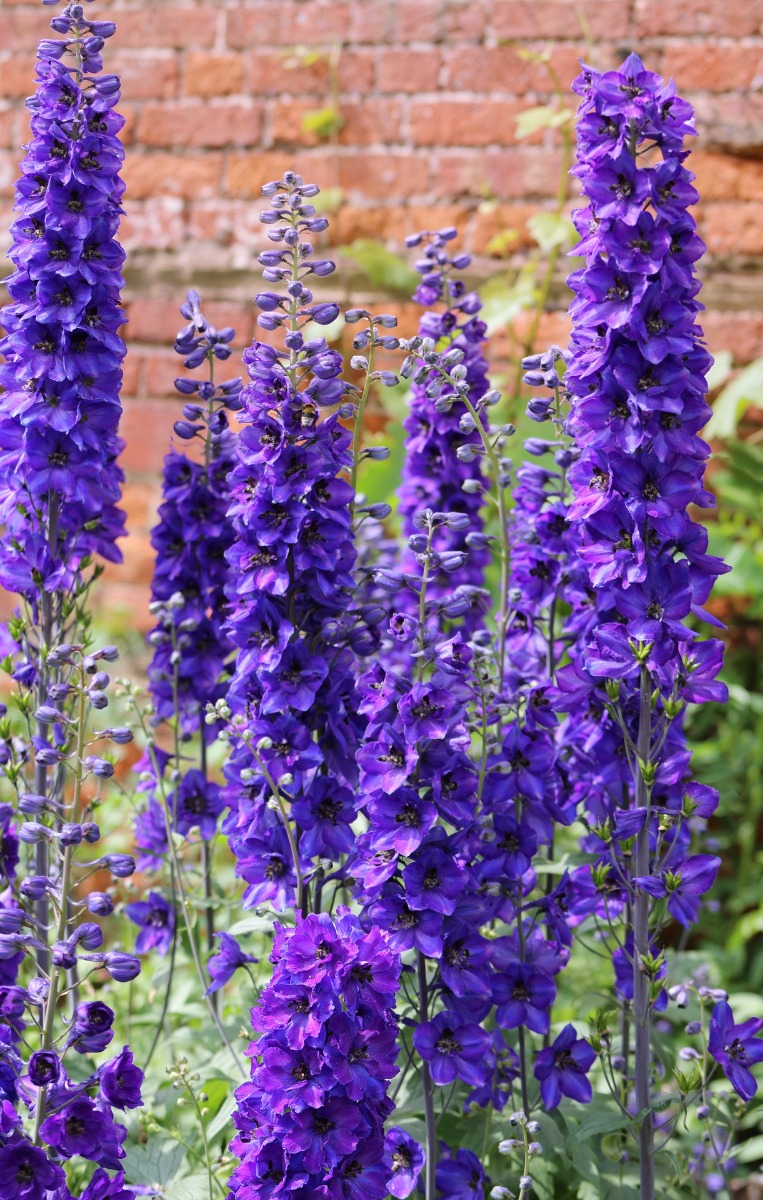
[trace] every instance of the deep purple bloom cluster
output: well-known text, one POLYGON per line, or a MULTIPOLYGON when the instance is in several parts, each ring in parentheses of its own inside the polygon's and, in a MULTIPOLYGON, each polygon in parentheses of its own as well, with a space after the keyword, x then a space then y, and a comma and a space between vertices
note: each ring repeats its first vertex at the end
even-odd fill
MULTIPOLYGON (((425 361, 419 361, 409 395, 410 412, 403 422, 406 433, 401 481, 397 495, 402 534, 406 539, 417 533, 416 515, 425 509, 465 514, 468 519, 461 527, 446 530, 440 548, 447 551, 469 551, 457 576, 437 570, 429 584, 431 597, 452 595, 456 584, 473 602, 464 622, 465 629, 478 628, 482 622, 480 599, 484 599, 484 572, 491 555, 482 531, 483 482, 481 437, 472 417, 461 404, 435 404, 442 389, 442 375, 425 361)), ((424 351, 457 351, 445 359, 444 367, 467 384, 470 402, 481 410, 482 427, 487 428, 487 409, 480 403, 489 391, 488 364, 483 351, 487 328, 479 315, 482 304, 476 292, 467 292, 465 282, 456 274, 470 266, 469 254, 449 255, 449 244, 456 235, 454 227, 412 235, 405 240, 408 247, 424 246, 415 268, 422 277, 413 298, 427 309, 421 317, 418 333, 424 351)), ((400 565, 405 572, 416 571, 415 553, 407 547, 400 565)), ((407 611, 416 611, 416 596, 404 591, 407 611)))
POLYGON ((214 384, 214 362, 228 360, 234 329, 216 330, 202 314, 199 294, 190 290, 180 313, 188 322, 176 337, 175 348, 189 371, 206 364, 209 378, 200 380, 185 376, 175 379, 175 389, 186 398, 181 419, 174 424, 177 437, 202 446, 196 458, 174 448, 165 459, 162 484, 163 500, 151 539, 156 555, 151 591, 152 609, 159 621, 149 639, 155 651, 149 669, 150 689, 159 719, 177 719, 184 738, 201 731, 208 740, 215 734, 204 722, 206 707, 224 694, 222 676, 232 648, 225 630, 226 554, 232 541, 232 529, 227 517, 230 498, 226 479, 235 461, 234 440, 226 414, 240 410, 241 379, 214 384))
POLYGON ((633 777, 630 756, 617 753, 623 734, 610 722, 597 733, 611 747, 607 756, 591 741, 587 751, 612 767, 588 798, 587 809, 607 845, 599 867, 614 859, 613 901, 623 903, 629 870, 618 847, 638 833, 645 851, 631 876, 631 886, 667 900, 670 913, 686 925, 696 919, 699 899, 713 883, 719 860, 706 855, 687 856, 696 819, 711 816, 716 800, 711 791, 692 785, 681 717, 687 701, 724 698, 725 688, 714 681, 721 664, 720 642, 699 643, 686 622, 692 613, 709 620, 703 605, 723 564, 707 554, 707 532, 688 515, 688 504, 708 506, 713 500, 702 484, 708 448, 697 435, 707 417, 705 374, 711 361, 701 342, 693 265, 703 249, 687 207, 697 200, 685 162, 684 138, 693 132, 693 110, 632 55, 616 73, 583 72, 575 87, 583 96, 578 119, 578 174, 588 205, 574 215, 586 264, 571 276, 573 332, 565 381, 572 401, 568 428, 581 453, 569 474, 575 496, 570 512, 580 534, 580 552, 596 594, 596 622, 559 679, 567 704, 594 688, 601 689, 592 706, 606 707, 606 696, 616 699, 629 743, 643 761, 633 777), (660 822, 666 828, 657 857, 647 847, 660 822), (631 815, 621 813, 624 783, 631 815), (645 716, 642 698, 655 695, 645 716))
POLYGON ((123 532, 124 517, 118 507, 122 474, 116 463, 122 444, 118 434, 123 343, 117 331, 125 319, 119 301, 123 252, 116 240, 124 186, 119 175, 123 151, 117 135, 124 121, 113 109, 119 98, 119 79, 102 73, 101 46, 115 31, 112 23, 85 20, 80 5, 69 5, 52 23, 64 38, 43 40, 38 48, 37 90, 29 102, 32 135, 17 188, 10 257, 16 269, 6 282, 12 301, 1 313, 6 334, 0 345, 6 360, 0 371, 3 394, 0 416, 0 517, 7 530, 0 546, 0 581, 8 591, 22 593, 36 607, 43 594, 68 592, 91 555, 119 560, 115 541, 123 532))
MULTIPOLYGON (((231 1195, 238 1200, 259 1200, 281 1195, 308 1200, 384 1200, 391 1171, 385 1159, 384 1122, 394 1107, 386 1092, 395 1072, 397 1026, 393 1014, 400 964, 378 929, 366 933, 348 909, 340 908, 335 921, 324 913, 300 919, 295 929, 278 928, 272 955, 274 975, 252 1012, 253 1025, 262 1035, 252 1046, 252 1079, 237 1090, 238 1109, 234 1117, 240 1133, 230 1147, 241 1160, 230 1181, 231 1195)), ((413 1153, 406 1169, 410 1175, 415 1159, 413 1153)))
MULTIPOLYGON (((260 324, 267 329, 285 328, 285 352, 257 341, 243 354, 251 382, 242 393, 241 431, 237 438, 237 464, 230 476, 231 509, 235 540, 228 554, 230 616, 228 630, 238 655, 226 702, 235 726, 234 752, 226 768, 230 814, 226 825, 240 874, 246 881, 245 906, 267 901, 281 911, 293 904, 302 881, 309 881, 312 861, 336 862, 352 849, 355 805, 351 789, 357 776, 354 753, 362 728, 355 685, 356 655, 375 647, 365 613, 353 603, 355 552, 352 536, 353 489, 341 475, 352 467, 351 435, 341 420, 352 415, 353 405, 342 400, 356 391, 342 379, 343 358, 320 337, 309 338, 303 331, 310 322, 326 325, 338 315, 338 305, 315 301, 305 280, 330 274, 334 264, 314 258, 309 237, 327 226, 309 201, 318 189, 291 174, 263 189, 272 206, 261 217, 276 248, 260 254, 268 281, 285 284, 285 292, 259 294, 260 324), (283 801, 300 831, 297 864, 283 801)), ((366 314, 371 328, 390 321, 366 314)))

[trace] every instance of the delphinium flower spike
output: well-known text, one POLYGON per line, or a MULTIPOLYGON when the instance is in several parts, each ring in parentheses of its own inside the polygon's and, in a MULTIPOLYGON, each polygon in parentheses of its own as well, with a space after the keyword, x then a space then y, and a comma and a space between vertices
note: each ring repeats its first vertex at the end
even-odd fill
MULTIPOLYGON (((230 477, 235 541, 229 553, 230 636, 237 650, 235 673, 220 713, 232 723, 233 752, 226 769, 229 813, 226 824, 239 875, 248 883, 243 900, 247 906, 268 902, 279 912, 293 906, 320 911, 326 871, 334 864, 333 890, 342 882, 342 865, 354 848, 356 749, 364 724, 356 693, 357 656, 370 653, 379 642, 369 622, 378 621, 374 606, 364 606, 356 597, 353 527, 356 461, 350 446, 358 441, 342 422, 356 414, 368 394, 342 379, 343 357, 310 330, 335 321, 339 305, 315 300, 308 283, 333 272, 332 262, 315 258, 310 238, 327 227, 310 202, 319 189, 290 173, 262 189, 271 204, 261 218, 275 247, 259 255, 267 282, 284 288, 257 295, 260 327, 285 333, 283 352, 257 340, 243 355, 251 381, 242 393, 241 432, 236 439, 238 462, 230 477)), ((364 325, 354 344, 368 351, 369 376, 388 383, 385 373, 370 370, 374 346, 398 344, 387 332, 395 318, 351 309, 346 320, 364 325)))
POLYGON ((565 384, 572 397, 569 429, 581 452, 569 475, 575 494, 570 516, 579 524, 582 554, 597 596, 597 624, 560 680, 570 698, 595 688, 620 729, 619 752, 630 768, 626 799, 616 798, 597 831, 603 851, 577 901, 580 915, 601 906, 604 889, 609 894, 608 914, 632 913, 632 1014, 635 1043, 635 1107, 645 1115, 638 1126, 642 1199, 651 1200, 655 1189, 651 1025, 665 960, 654 944, 669 914, 686 927, 696 919, 701 897, 711 888, 720 860, 706 853, 691 854, 693 839, 717 804, 713 792, 691 783, 689 757, 681 727, 686 702, 724 692, 713 680, 722 662, 719 642, 700 642, 686 623, 691 614, 710 620, 704 606, 722 563, 707 554, 707 533, 688 514, 689 503, 706 507, 713 502, 702 481, 709 448, 697 436, 709 413, 704 399, 709 358, 696 323, 698 286, 693 267, 703 248, 688 208, 698 199, 685 163, 685 137, 694 133, 692 108, 632 54, 617 71, 599 73, 586 68, 575 85, 580 96, 577 173, 588 205, 574 215, 585 265, 571 276, 573 331, 565 384))
MULTIPOLYGON (((175 387, 186 402, 174 429, 179 440, 198 448, 196 456, 173 448, 164 460, 163 499, 151 538, 156 554, 151 593, 151 610, 158 622, 148 637, 154 652, 148 669, 150 694, 153 701, 152 732, 165 721, 173 730, 171 755, 153 741, 139 764, 146 805, 136 817, 136 841, 143 853, 142 866, 150 859, 160 865, 168 859, 168 828, 184 837, 196 835, 200 839, 208 955, 214 951, 214 910, 212 904, 212 842, 223 807, 220 784, 209 774, 208 747, 216 738, 219 726, 206 721, 207 706, 223 697, 232 645, 225 630, 227 558, 233 535, 227 512, 230 501, 227 477, 235 461, 234 442, 227 415, 240 409, 241 378, 215 383, 215 363, 229 359, 235 332, 231 327, 218 330, 204 317, 198 292, 190 291, 180 311, 187 323, 176 336, 175 348, 188 372, 203 366, 207 377, 198 380, 187 374, 175 380, 175 387)), ((166 927, 174 927, 174 903, 166 927)))
MULTIPOLYGON (((438 374, 420 372, 411 384, 408 415, 403 422, 406 433, 398 505, 402 536, 408 539, 416 533, 415 518, 422 510, 465 513, 469 520, 461 530, 450 530, 442 539, 442 549, 469 551, 458 573, 437 571, 428 584, 431 598, 452 594, 456 587, 473 601, 462 622, 465 633, 484 624, 484 570, 492 555, 483 535, 481 512, 484 504, 481 442, 471 414, 461 405, 435 407, 431 393, 441 391, 442 379, 438 374)), ((451 368, 468 386, 468 395, 475 406, 489 390, 488 364, 483 351, 487 328, 480 317, 481 301, 477 293, 468 291, 459 273, 470 266, 469 254, 450 254, 450 244, 458 232, 453 227, 410 235, 405 242, 410 247, 423 247, 416 268, 421 277, 413 298, 426 309, 419 322, 419 336, 439 351, 457 349, 451 368)), ((416 616, 417 598, 404 590, 399 597, 399 605, 416 616)), ((406 545, 400 566, 405 572, 415 568, 415 555, 406 545)), ((488 408, 480 404, 480 418, 483 429, 488 427, 488 408)))
POLYGON ((3 981, 0 1002, 10 1039, 3 1050, 3 1086, 7 1094, 0 1131, 0 1180, 23 1196, 67 1195, 63 1163, 78 1157, 98 1166, 82 1196, 94 1200, 107 1189, 119 1193, 125 1129, 114 1112, 139 1106, 141 1075, 127 1046, 107 1063, 88 1062, 112 1043, 114 1014, 103 986, 134 979, 141 967, 132 955, 103 948, 104 932, 89 916, 108 917, 115 903, 107 892, 83 893, 80 882, 97 869, 123 879, 135 870, 130 855, 93 851, 102 834, 94 818, 115 768, 104 744, 130 742, 131 730, 95 718, 108 706, 110 677, 104 667, 118 659, 114 646, 92 646, 86 597, 100 558, 119 559, 115 540, 121 533, 118 419, 123 345, 117 333, 124 318, 118 302, 123 253, 115 240, 122 192, 118 78, 102 74, 101 48, 114 31, 113 23, 87 20, 80 4, 69 4, 51 23, 61 38, 43 40, 38 49, 37 90, 30 103, 32 135, 19 181, 11 257, 16 268, 8 283, 13 303, 3 311, 3 395, 0 404, 0 514, 6 530, 0 543, 0 584, 23 598, 3 637, 4 667, 16 685, 2 731, 7 749, 1 769, 15 794, 21 852, 17 861, 9 823, 1 870, 14 898, 4 909, 1 960, 6 970, 23 955, 18 983, 3 981), (67 1000, 71 1012, 64 1022, 60 1001, 67 1000))

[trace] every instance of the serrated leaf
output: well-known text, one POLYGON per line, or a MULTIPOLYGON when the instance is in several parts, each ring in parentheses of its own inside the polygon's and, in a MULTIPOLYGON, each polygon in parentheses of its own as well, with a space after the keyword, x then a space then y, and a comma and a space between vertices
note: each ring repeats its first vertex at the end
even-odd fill
POLYGON ((591 1113, 585 1116, 580 1124, 567 1140, 568 1151, 573 1149, 576 1144, 598 1136, 614 1132, 627 1127, 627 1121, 623 1114, 618 1111, 608 1110, 591 1113))
MULTIPOLYGON (((196 1172, 176 1181, 164 1192, 165 1200, 209 1200, 210 1194, 209 1178, 207 1173, 196 1172)), ((223 1195, 218 1189, 213 1191, 212 1195, 223 1195)))
POLYGON ((185 1160, 186 1150, 171 1139, 161 1139, 154 1134, 146 1146, 135 1145, 128 1148, 122 1164, 127 1182, 135 1185, 154 1187, 164 1187, 172 1181, 185 1160))

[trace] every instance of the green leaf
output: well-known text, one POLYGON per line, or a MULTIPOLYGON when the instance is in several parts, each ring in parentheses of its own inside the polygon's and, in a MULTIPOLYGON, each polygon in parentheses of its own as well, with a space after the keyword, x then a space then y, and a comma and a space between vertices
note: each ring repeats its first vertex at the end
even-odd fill
POLYGON ((733 356, 731 352, 727 350, 720 350, 715 355, 714 361, 707 374, 707 383, 708 391, 713 391, 720 387, 727 382, 733 370, 733 356))
POLYGON ((129 1147, 122 1164, 127 1183, 152 1187, 164 1187, 173 1180, 186 1157, 186 1150, 171 1139, 161 1139, 158 1135, 153 1135, 145 1146, 139 1145, 129 1147))
MULTIPOLYGON (((209 1200, 210 1194, 209 1178, 207 1172, 196 1172, 176 1181, 164 1192, 165 1200, 209 1200)), ((212 1196, 221 1196, 219 1189, 213 1189, 212 1196)))
POLYGON ((344 254, 356 262, 363 272, 372 286, 386 291, 410 294, 415 288, 420 277, 409 265, 405 259, 388 250, 383 243, 372 239, 358 239, 343 249, 344 254))
POLYGON ((572 116, 571 111, 566 108, 561 108, 554 104, 535 106, 519 114, 516 119, 517 136, 521 139, 532 135, 542 129, 551 128, 560 128, 571 122, 572 116))
POLYGON ((751 405, 763 407, 763 359, 758 359, 745 368, 736 378, 723 389, 714 402, 712 416, 704 431, 704 437, 711 439, 728 439, 736 433, 737 425, 740 418, 751 405))
POLYGON ((735 1160, 742 1163, 752 1163, 758 1165, 763 1159, 763 1135, 759 1135, 734 1147, 733 1154, 735 1160))
POLYGON ((603 1109, 586 1115, 578 1127, 567 1140, 568 1151, 572 1150, 576 1144, 601 1135, 611 1133, 627 1127, 626 1118, 618 1111, 603 1109))
POLYGON ((304 114, 301 124, 303 132, 314 135, 323 139, 327 139, 340 130, 344 124, 344 119, 339 110, 332 106, 327 106, 320 109, 314 110, 304 114))
POLYGON ((546 253, 554 249, 571 243, 575 233, 571 220, 565 215, 552 212, 538 212, 527 221, 528 228, 541 250, 546 253))

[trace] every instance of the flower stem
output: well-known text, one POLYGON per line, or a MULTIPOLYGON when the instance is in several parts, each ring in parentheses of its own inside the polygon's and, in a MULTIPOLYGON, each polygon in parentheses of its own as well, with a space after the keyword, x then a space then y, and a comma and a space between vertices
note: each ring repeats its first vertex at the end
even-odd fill
MULTIPOLYGON (((640 1200, 654 1200, 655 1192, 654 1136, 654 1119, 651 1107, 650 1080, 651 1041, 650 1032, 650 979, 643 969, 642 964, 649 954, 649 894, 639 889, 634 900, 634 946, 633 975, 635 1042, 635 1098, 637 1111, 644 1113, 639 1125, 639 1150, 640 1200)), ((642 665, 640 685, 640 708, 637 753, 638 759, 636 779, 636 807, 648 808, 649 792, 639 765, 649 762, 651 739, 651 692, 648 669, 642 665)), ((638 835, 636 850, 636 873, 641 876, 648 876, 650 863, 649 822, 647 818, 638 835)))
MULTIPOLYGON (((432 1080, 428 1062, 422 1062, 422 1075, 426 1138, 425 1196, 426 1200, 436 1200, 436 1173, 438 1145, 432 1080)), ((425 1023, 428 1019, 428 989, 426 973, 426 961, 424 956, 419 950, 417 957, 418 982, 420 1011, 420 1024, 425 1023)))

